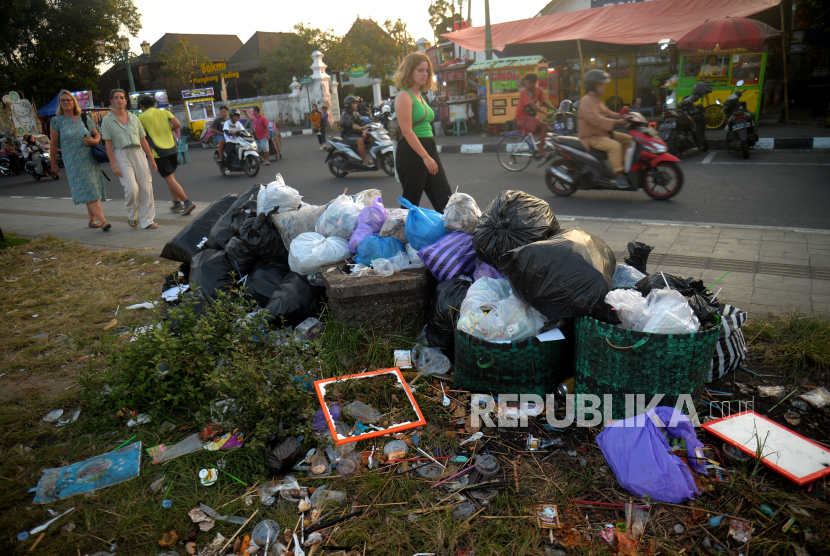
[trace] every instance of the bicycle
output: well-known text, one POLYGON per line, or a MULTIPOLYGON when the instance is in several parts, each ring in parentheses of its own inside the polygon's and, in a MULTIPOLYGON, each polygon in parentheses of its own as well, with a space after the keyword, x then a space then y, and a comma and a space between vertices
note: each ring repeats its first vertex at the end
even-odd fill
MULTIPOLYGON (((514 172, 519 172, 528 167, 532 160, 540 160, 540 141, 538 141, 533 133, 512 132, 505 135, 499 142, 497 148, 497 153, 500 164, 509 171, 514 172)), ((545 141, 545 148, 548 149, 548 153, 552 152, 554 148, 550 140, 555 134, 549 132, 546 136, 545 141)), ((549 153, 545 160, 551 157, 549 153)))

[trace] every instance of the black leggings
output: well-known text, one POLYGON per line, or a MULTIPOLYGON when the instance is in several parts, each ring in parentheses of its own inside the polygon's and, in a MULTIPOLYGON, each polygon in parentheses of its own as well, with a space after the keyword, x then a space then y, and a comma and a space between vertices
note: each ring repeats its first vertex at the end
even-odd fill
POLYGON ((320 132, 321 133, 317 135, 318 141, 320 145, 325 145, 326 143, 326 139, 325 135, 326 133, 326 129, 325 127, 321 127, 320 132))
POLYGON ((398 143, 395 161, 397 172, 403 189, 402 196, 414 205, 419 206, 422 194, 426 194, 435 211, 442 213, 452 193, 433 138, 418 138, 421 144, 428 154, 438 165, 438 173, 434 175, 430 174, 422 158, 416 153, 405 139, 398 143))

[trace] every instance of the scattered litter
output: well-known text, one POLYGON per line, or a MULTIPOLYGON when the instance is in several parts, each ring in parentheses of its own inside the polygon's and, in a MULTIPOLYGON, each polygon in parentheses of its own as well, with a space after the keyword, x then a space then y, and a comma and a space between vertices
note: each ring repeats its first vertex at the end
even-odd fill
POLYGON ((280 531, 280 527, 278 523, 269 519, 259 522, 254 528, 250 539, 259 546, 265 547, 267 551, 268 544, 276 543, 280 531))
POLYGON ((214 468, 209 469, 200 469, 199 474, 200 481, 203 486, 211 486, 217 481, 218 477, 218 471, 214 468))
POLYGON ((63 415, 64 411, 63 409, 57 409, 52 411, 45 415, 42 419, 45 422, 55 422, 63 415))
POLYGON ((801 422, 801 416, 798 412, 794 411, 789 411, 784 414, 784 419, 792 426, 798 426, 801 422))
MULTIPOLYGON (((161 296, 165 301, 171 302, 176 300, 183 294, 190 289, 190 284, 179 284, 172 287, 162 293, 161 296)), ((128 307, 128 309, 135 307, 136 306, 131 306, 133 307, 128 307)), ((147 305, 145 304, 138 304, 141 305, 147 305)))
MULTIPOLYGON (((132 310, 137 309, 154 309, 158 304, 158 302, 143 302, 145 303, 140 303, 132 305, 126 307, 126 309, 132 310)), ((170 289, 176 289, 175 287, 170 289)))
POLYGON ((241 526, 247 522, 246 518, 235 516, 221 515, 215 510, 202 503, 201 502, 198 509, 213 520, 218 521, 223 521, 241 526))
POLYGON ((175 531, 172 530, 168 533, 163 533, 162 538, 158 542, 159 546, 163 548, 167 548, 176 543, 179 539, 179 537, 175 531))
POLYGON ((800 397, 812 405, 817 408, 821 408, 830 403, 830 392, 824 387, 818 387, 804 394, 800 395, 800 397))
POLYGON ((411 350, 394 350, 394 366, 400 369, 408 369, 412 367, 411 354, 411 350))
POLYGON ((728 533, 729 536, 733 538, 738 542, 745 544, 750 540, 752 529, 751 523, 750 522, 734 519, 730 521, 730 527, 728 533))
POLYGON ((103 330, 108 330, 112 328, 118 324, 118 323, 117 319, 111 319, 103 328, 103 330))
POLYGON ((136 415, 127 422, 127 426, 130 427, 149 423, 151 420, 151 416, 141 413, 139 413, 136 415))
POLYGON ((203 445, 199 437, 199 433, 195 433, 169 448, 162 444, 147 449, 148 454, 153 458, 152 464, 157 464, 168 461, 180 456, 202 449, 203 445))
POLYGON ((411 360, 417 370, 426 375, 437 374, 445 374, 450 370, 451 364, 448 358, 442 353, 440 349, 432 348, 416 344, 411 351, 411 360))
POLYGON ((759 394, 764 397, 776 398, 780 398, 786 395, 786 388, 783 386, 758 386, 757 389, 759 394))

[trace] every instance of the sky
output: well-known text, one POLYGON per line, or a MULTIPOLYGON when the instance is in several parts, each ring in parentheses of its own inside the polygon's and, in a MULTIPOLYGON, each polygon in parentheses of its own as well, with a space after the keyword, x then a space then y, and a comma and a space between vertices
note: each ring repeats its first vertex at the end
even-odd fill
MULTIPOLYGON (((275 32, 290 32, 296 23, 303 22, 322 29, 333 29, 337 35, 344 35, 358 16, 364 19, 370 18, 382 24, 387 19, 394 21, 401 18, 415 41, 422 36, 433 42, 433 31, 429 24, 429 0, 346 2, 342 0, 318 0, 314 2, 278 0, 274 2, 252 2, 236 5, 232 2, 215 0, 183 1, 159 0, 132 0, 141 14, 142 28, 136 38, 131 37, 131 51, 140 54, 139 44, 144 40, 152 44, 167 33, 236 34, 244 44, 256 31, 275 32)), ((526 0, 522 2, 507 0, 490 0, 490 12, 491 24, 532 17, 550 0, 526 0)), ((484 25, 484 0, 473 0, 471 15, 474 27, 484 25)), ((466 19, 467 4, 465 0, 463 14, 466 19)))

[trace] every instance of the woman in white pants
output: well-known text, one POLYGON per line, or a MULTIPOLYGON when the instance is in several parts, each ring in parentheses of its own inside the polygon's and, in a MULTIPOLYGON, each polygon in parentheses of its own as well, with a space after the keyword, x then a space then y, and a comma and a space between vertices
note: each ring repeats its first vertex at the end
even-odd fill
POLYGON ((140 224, 143 229, 154 229, 159 227, 154 221, 155 212, 151 173, 157 172, 157 166, 146 138, 146 133, 137 116, 126 111, 127 101, 126 93, 121 89, 113 89, 110 96, 112 110, 101 122, 101 136, 105 140, 107 153, 114 173, 120 179, 125 191, 125 204, 129 225, 135 228, 140 224))

